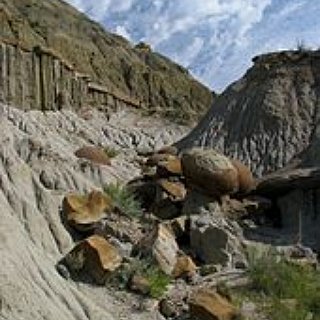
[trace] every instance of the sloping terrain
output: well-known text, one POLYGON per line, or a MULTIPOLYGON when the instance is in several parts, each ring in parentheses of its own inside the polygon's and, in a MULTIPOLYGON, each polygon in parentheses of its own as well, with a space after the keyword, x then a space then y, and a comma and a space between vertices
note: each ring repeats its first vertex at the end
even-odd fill
POLYGON ((292 51, 264 55, 254 59, 254 66, 246 73, 244 77, 230 86, 214 103, 210 110, 195 129, 178 144, 182 149, 194 145, 213 147, 228 155, 239 159, 250 165, 253 171, 258 175, 278 169, 297 161, 302 165, 319 165, 319 132, 320 110, 320 51, 292 51))
POLYGON ((110 120, 96 110, 85 120, 71 111, 55 112, 23 111, 1 105, 0 110, 1 135, 0 152, 0 205, 1 209, 0 230, 0 259, 1 263, 0 274, 0 319, 32 319, 78 319, 152 319, 153 315, 134 311, 128 298, 125 304, 105 287, 96 288, 83 284, 76 284, 61 277, 55 269, 55 265, 63 255, 73 247, 73 240, 62 222, 60 214, 62 200, 65 194, 72 191, 83 192, 91 190, 113 181, 126 181, 141 173, 136 161, 138 149, 158 148, 163 144, 171 143, 185 132, 184 127, 168 127, 168 123, 162 123, 149 119, 141 120, 134 114, 126 113, 114 114, 110 120), (93 144, 103 147, 109 146, 119 150, 119 155, 112 159, 112 166, 99 166, 78 158, 74 155, 74 151, 83 146, 93 144))
POLYGON ((146 45, 134 46, 126 40, 116 35, 107 32, 98 24, 90 20, 86 16, 62 1, 58 0, 49 1, 41 0, 0 0, 0 38, 31 48, 37 46, 48 47, 74 66, 77 71, 88 75, 96 82, 118 94, 128 96, 141 101, 147 106, 148 112, 155 112, 179 121, 190 121, 197 120, 207 109, 211 104, 213 96, 209 89, 203 86, 189 75, 188 71, 164 57, 154 52, 146 45))

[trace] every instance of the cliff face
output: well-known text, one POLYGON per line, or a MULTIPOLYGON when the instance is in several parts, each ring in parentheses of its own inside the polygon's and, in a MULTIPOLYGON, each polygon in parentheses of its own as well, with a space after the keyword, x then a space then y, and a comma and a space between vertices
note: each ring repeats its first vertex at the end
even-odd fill
MULTIPOLYGON (((104 87, 111 93, 143 104, 148 112, 156 112, 162 115, 183 121, 196 120, 208 107, 212 101, 212 93, 205 87, 191 77, 186 70, 162 56, 153 52, 148 46, 140 45, 134 47, 126 40, 118 36, 105 32, 101 26, 90 20, 70 6, 59 0, 48 1, 42 0, 0 0, 0 37, 2 42, 14 44, 18 47, 27 49, 30 53, 35 47, 48 48, 65 61, 78 73, 89 75, 91 81, 104 87)), ((30 61, 22 72, 28 74, 28 68, 36 67, 36 63, 30 66, 30 61)), ((18 55, 17 62, 23 64, 18 55)), ((27 82, 33 82, 32 78, 28 78, 27 82)), ((10 52, 10 57, 16 58, 10 52)), ((44 72, 50 73, 51 69, 44 72)))
POLYGON ((320 130, 320 51, 311 52, 301 51, 297 52, 286 52, 264 55, 254 59, 254 65, 242 79, 232 85, 216 100, 207 114, 193 131, 178 144, 182 149, 193 145, 210 146, 217 148, 229 156, 238 158, 251 166, 255 173, 259 175, 281 168, 290 163, 298 163, 302 166, 318 165, 320 158, 319 146, 320 130))

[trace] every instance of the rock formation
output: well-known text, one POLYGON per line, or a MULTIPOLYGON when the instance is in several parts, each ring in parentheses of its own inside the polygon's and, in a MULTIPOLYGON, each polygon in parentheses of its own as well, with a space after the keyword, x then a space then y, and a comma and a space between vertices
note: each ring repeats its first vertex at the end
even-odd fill
POLYGON ((138 106, 149 112, 155 112, 179 121, 193 121, 206 111, 212 101, 213 96, 210 90, 192 78, 188 71, 160 55, 140 45, 134 46, 122 37, 106 32, 102 27, 62 1, 54 0, 49 2, 45 0, 1 0, 0 5, 0 41, 1 45, 0 56, 1 80, 7 89, 1 94, 1 101, 26 109, 31 108, 51 109, 70 104, 74 108, 84 105, 103 106, 125 103, 138 106))
POLYGON ((254 65, 240 80, 231 85, 215 101, 207 114, 190 134, 177 144, 182 149, 192 146, 203 146, 212 147, 233 158, 238 159, 250 166, 253 172, 259 176, 285 166, 297 157, 302 159, 303 165, 317 165, 319 160, 320 82, 320 51, 286 51, 278 53, 262 55, 253 59, 254 65))

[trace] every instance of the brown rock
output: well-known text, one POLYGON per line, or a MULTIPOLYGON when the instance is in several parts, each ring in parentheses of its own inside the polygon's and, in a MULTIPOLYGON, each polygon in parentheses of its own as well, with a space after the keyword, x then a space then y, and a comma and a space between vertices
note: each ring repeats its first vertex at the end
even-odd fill
POLYGON ((94 163, 102 165, 111 165, 111 163, 110 159, 104 150, 98 147, 92 146, 86 146, 79 149, 75 152, 75 155, 79 158, 83 158, 89 160, 94 163))
POLYGON ((166 179, 161 179, 159 180, 158 181, 158 185, 173 199, 171 200, 176 200, 181 201, 185 198, 187 191, 183 183, 175 181, 171 181, 166 179))
POLYGON ((185 256, 185 255, 177 258, 177 261, 172 273, 172 276, 175 278, 185 277, 189 277, 195 274, 197 267, 193 261, 189 256, 185 256))
POLYGON ((237 171, 228 158, 212 149, 193 148, 183 154, 182 159, 182 167, 183 173, 189 184, 197 187, 209 194, 213 196, 220 196, 226 194, 231 194, 237 192, 239 187, 238 184, 238 173, 237 171))
POLYGON ((182 171, 181 162, 180 158, 172 156, 165 161, 160 161, 157 165, 157 174, 162 177, 166 177, 170 176, 175 175, 179 176, 182 175, 182 171))
POLYGON ((100 284, 104 282, 108 273, 114 271, 121 265, 122 259, 116 248, 109 243, 106 239, 98 235, 94 235, 90 237, 77 244, 73 250, 67 254, 65 260, 68 266, 72 270, 83 270, 91 276, 92 276, 95 281, 100 284))
POLYGON ((65 197, 63 201, 63 211, 66 216, 67 221, 76 228, 80 230, 92 228, 94 223, 99 221, 105 216, 107 212, 111 212, 113 207, 111 198, 103 192, 94 190, 87 195, 70 194, 65 197))
POLYGON ((190 315, 192 319, 205 320, 228 320, 237 319, 238 315, 238 310, 225 299, 215 292, 205 289, 201 289, 193 294, 191 298, 189 303, 190 311, 190 315))
POLYGON ((129 286, 131 290, 137 293, 141 294, 146 295, 150 293, 150 284, 148 280, 142 276, 140 275, 134 274, 130 280, 129 286))
POLYGON ((231 160, 231 161, 233 165, 236 169, 238 173, 239 192, 242 193, 247 193, 252 190, 254 189, 255 185, 255 179, 254 179, 250 169, 245 165, 239 161, 237 160, 231 160))
POLYGON ((175 156, 168 154, 161 154, 155 153, 157 154, 154 154, 147 159, 146 164, 148 166, 156 166, 161 162, 163 162, 167 161, 171 159, 175 159, 175 156))

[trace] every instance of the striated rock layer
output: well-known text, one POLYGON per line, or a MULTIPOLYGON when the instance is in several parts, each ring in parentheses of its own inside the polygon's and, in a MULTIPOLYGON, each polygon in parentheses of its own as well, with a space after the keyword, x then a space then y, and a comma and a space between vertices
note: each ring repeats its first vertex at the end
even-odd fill
POLYGON ((66 194, 73 191, 82 193, 101 188, 104 184, 117 181, 126 181, 141 173, 136 160, 139 148, 159 148, 174 141, 186 131, 180 127, 170 127, 152 119, 140 120, 133 114, 125 113, 115 114, 108 120, 104 114, 94 110, 89 121, 70 111, 56 112, 24 111, 0 105, 0 283, 0 318, 12 320, 52 320, 59 319, 63 320, 154 319, 154 314, 133 311, 131 302, 127 298, 125 306, 120 297, 116 297, 105 287, 96 288, 82 283, 77 284, 60 276, 55 267, 57 262, 74 247, 74 241, 63 223, 61 213, 62 200, 66 194), (87 160, 77 158, 73 153, 82 146, 91 144, 103 147, 110 146, 118 149, 120 154, 111 160, 112 166, 98 165, 87 160))
POLYGON ((263 55, 255 58, 253 67, 247 72, 243 78, 233 84, 221 95, 216 100, 207 114, 193 131, 177 144, 182 149, 192 146, 214 147, 228 156, 236 158, 249 165, 254 172, 259 175, 281 168, 296 160, 302 166, 318 165, 320 157, 320 51, 287 51, 285 52, 263 55))

